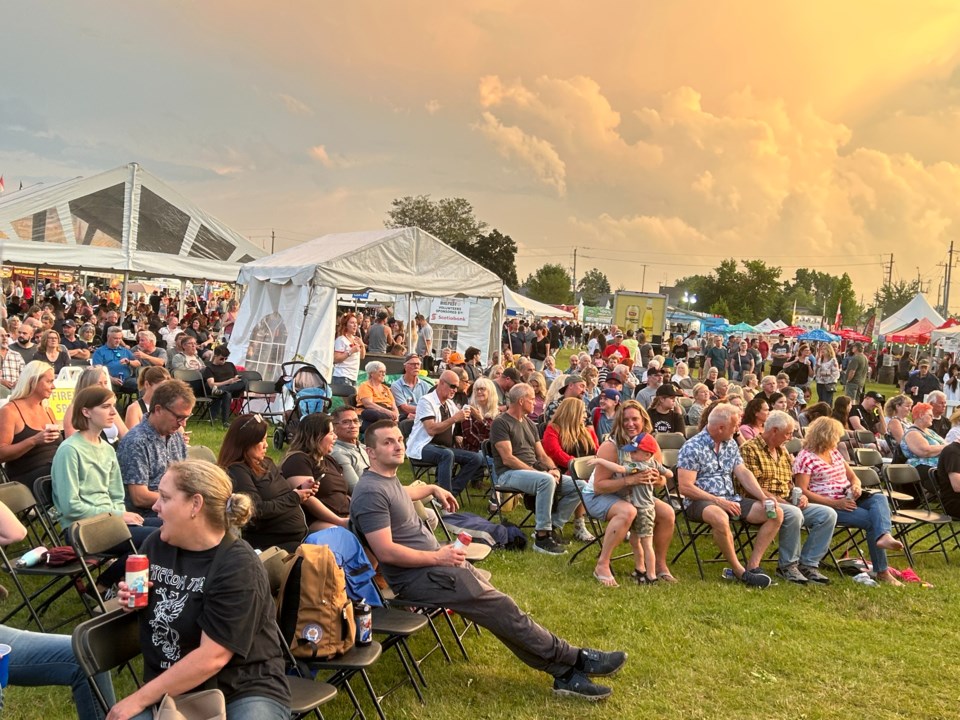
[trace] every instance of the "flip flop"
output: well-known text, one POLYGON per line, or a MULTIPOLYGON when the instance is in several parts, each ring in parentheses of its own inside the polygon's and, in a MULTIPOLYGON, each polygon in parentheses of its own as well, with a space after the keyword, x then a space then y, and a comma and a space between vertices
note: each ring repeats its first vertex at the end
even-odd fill
POLYGON ((657 575, 657 579, 662 582, 669 584, 675 584, 680 582, 670 573, 668 572, 664 572, 657 575))
POLYGON ((620 587, 613 575, 601 575, 595 570, 593 573, 594 578, 605 587, 620 587))
POLYGON ((900 579, 905 583, 914 583, 919 584, 923 587, 931 588, 934 587, 931 583, 923 581, 915 572, 912 568, 908 568, 900 572, 901 576, 900 579))

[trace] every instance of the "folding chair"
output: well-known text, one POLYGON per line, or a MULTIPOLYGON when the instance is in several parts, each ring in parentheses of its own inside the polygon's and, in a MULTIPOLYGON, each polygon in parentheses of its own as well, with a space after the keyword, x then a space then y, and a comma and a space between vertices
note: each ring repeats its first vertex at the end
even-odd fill
POLYGON ((251 380, 246 383, 246 388, 241 397, 241 403, 240 414, 251 414, 255 411, 251 406, 251 401, 263 401, 266 407, 259 411, 262 417, 272 420, 282 416, 282 409, 276 412, 271 405, 278 395, 274 382, 259 380, 251 380))
POLYGON ((18 482, 0 483, 0 500, 23 524, 27 530, 26 540, 19 545, 17 550, 8 553, 9 547, 0 546, 0 559, 3 571, 10 576, 23 601, 1 618, 0 623, 6 623, 25 608, 40 632, 47 632, 63 626, 88 613, 80 613, 68 618, 51 628, 46 628, 40 618, 56 600, 73 589, 78 593, 86 611, 90 611, 77 583, 83 576, 85 570, 81 561, 75 561, 62 566, 52 567, 42 564, 29 567, 17 567, 16 562, 27 550, 42 545, 48 548, 59 545, 60 541, 48 523, 46 515, 26 486, 18 482), (22 578, 37 577, 47 579, 40 587, 29 591, 25 588, 22 578))
POLYGON ((802 443, 801 439, 797 438, 791 438, 787 440, 784 446, 785 450, 790 454, 795 456, 801 451, 802 447, 802 443))
POLYGON ((897 487, 907 487, 914 486, 919 488, 920 508, 900 508, 896 500, 891 500, 896 515, 901 519, 900 523, 892 519, 895 525, 902 528, 897 537, 902 539, 909 562, 913 565, 912 554, 919 553, 941 552, 948 564, 949 557, 946 551, 945 540, 941 534, 941 527, 950 526, 952 520, 950 516, 932 509, 916 468, 907 464, 892 464, 887 466, 883 479, 891 492, 897 487), (917 549, 918 544, 935 535, 938 540, 931 548, 917 549), (917 529, 926 531, 918 538, 910 539, 909 532, 917 529))
POLYGON ((867 448, 871 447, 876 448, 876 438, 872 432, 868 430, 856 430, 854 434, 857 445, 861 448, 867 448))
POLYGON ((187 457, 191 459, 203 460, 211 463, 216 464, 217 458, 212 449, 203 445, 190 445, 187 449, 187 457))
POLYGON ((59 511, 53 503, 52 492, 52 478, 49 474, 38 478, 34 482, 33 489, 34 497, 37 503, 46 515, 49 526, 59 537, 60 533, 58 530, 61 515, 59 511))
MULTIPOLYGON (((534 498, 535 504, 535 496, 529 496, 523 491, 501 484, 496 472, 491 440, 487 439, 481 443, 481 453, 489 472, 491 481, 489 513, 487 519, 492 520, 494 516, 498 516, 498 521, 502 524, 504 520, 503 513, 503 507, 516 499, 534 498)), ((535 510, 527 509, 527 513, 517 527, 527 527, 529 521, 535 516, 535 510)))
POLYGON ((195 402, 193 413, 193 417, 201 418, 205 412, 212 428, 214 422, 211 409, 212 407, 212 398, 207 395, 208 387, 203 380, 201 372, 197 370, 180 369, 172 371, 174 378, 182 381, 194 388, 195 402), (199 386, 200 390, 199 394, 195 389, 199 386))
POLYGON ((685 438, 689 439, 698 434, 699 430, 696 425, 686 425, 684 431, 685 438))
MULTIPOLYGON (((708 523, 691 520, 683 508, 683 499, 678 481, 673 486, 671 503, 682 520, 686 536, 684 541, 684 531, 680 529, 680 523, 677 523, 678 533, 683 544, 673 557, 671 564, 675 563, 688 550, 692 549, 701 579, 705 579, 703 563, 708 562, 726 562, 718 548, 714 558, 702 558, 697 547, 697 540, 705 535, 710 537, 712 543, 712 527, 708 523)), ((748 551, 752 543, 752 526, 748 523, 738 519, 731 519, 730 523, 733 536, 735 552, 739 555, 746 565, 748 557, 748 551)))
POLYGON ((691 397, 683 397, 677 398, 684 414, 692 405, 694 401, 691 397))
MULTIPOLYGON (((885 465, 883 455, 875 448, 856 448, 854 455, 857 466, 871 467, 876 470, 878 477, 884 472, 885 465)), ((911 495, 895 490, 888 490, 886 486, 881 482, 878 489, 891 498, 898 502, 908 502, 914 500, 911 495)), ((855 466, 853 471, 857 472, 855 466)))
POLYGON ((656 433, 655 438, 661 449, 673 449, 678 450, 682 447, 686 440, 686 436, 684 433, 676 432, 666 432, 664 433, 656 433))
POLYGON ((139 634, 139 614, 126 612, 119 607, 110 612, 93 618, 77 625, 72 634, 72 648, 77 661, 102 709, 107 713, 110 709, 105 698, 94 680, 94 676, 124 666, 129 670, 137 687, 140 688, 140 682, 130 662, 141 654, 139 634))
MULTIPOLYGON (((96 584, 87 560, 98 560, 116 557, 116 553, 111 551, 118 546, 126 544, 131 554, 136 554, 137 550, 127 526, 122 516, 103 513, 92 517, 79 520, 73 524, 70 533, 72 544, 83 566, 88 588, 88 594, 92 595, 103 612, 107 612, 107 605, 96 588, 96 584)), ((117 601, 111 601, 114 606, 117 601)))

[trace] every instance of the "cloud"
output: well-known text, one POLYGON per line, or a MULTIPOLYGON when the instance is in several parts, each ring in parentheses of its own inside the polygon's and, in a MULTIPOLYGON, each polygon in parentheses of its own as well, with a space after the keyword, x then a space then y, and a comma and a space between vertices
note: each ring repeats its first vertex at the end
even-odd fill
POLYGON ((425 109, 429 115, 435 115, 442 107, 440 102, 435 99, 430 99, 425 105, 425 109))
POLYGON ((566 191, 565 175, 566 171, 565 166, 554 148, 549 142, 523 132, 520 128, 502 125, 490 112, 483 112, 482 122, 476 125, 477 129, 492 142, 503 157, 517 159, 531 170, 540 181, 546 185, 553 187, 561 197, 566 191))
POLYGON ((292 115, 299 116, 312 116, 314 113, 311 107, 302 101, 288 94, 278 93, 276 96, 282 103, 287 111, 292 115))
POLYGON ((346 168, 354 166, 356 163, 339 154, 333 154, 329 153, 324 144, 322 144, 311 147, 308 152, 309 156, 324 167, 329 169, 338 168, 346 168))

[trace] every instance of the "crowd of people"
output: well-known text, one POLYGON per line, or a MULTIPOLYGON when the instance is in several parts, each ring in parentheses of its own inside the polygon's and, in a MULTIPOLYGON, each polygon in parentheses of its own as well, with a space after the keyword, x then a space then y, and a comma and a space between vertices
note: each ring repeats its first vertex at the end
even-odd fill
MULTIPOLYGON (((937 368, 923 358, 891 400, 865 388, 870 363, 857 343, 841 359, 833 347, 725 338, 676 338, 658 352, 642 331, 584 331, 575 323, 505 324, 501 348, 484 365, 478 348, 435 348, 428 321, 417 315, 413 352, 403 352, 403 374, 390 384, 384 362, 365 358, 405 348, 403 327, 383 312, 370 319, 344 312, 338 323, 331 382, 354 389, 341 407, 301 417, 289 448, 278 464, 266 454, 271 425, 257 413, 232 416, 230 399, 244 387, 222 344, 237 309, 228 297, 179 317, 160 293, 121 319, 108 294, 94 305, 77 288, 23 309, 26 316, 0 336, 6 404, 0 410, 0 458, 9 481, 27 484, 49 474, 66 536, 76 522, 106 511, 122 516, 138 546, 150 559, 154 586, 140 622, 146 684, 113 706, 109 718, 148 717, 162 695, 183 693, 213 677, 227 699, 228 718, 289 716, 282 651, 272 627, 273 602, 255 551, 277 546, 292 551, 313 532, 346 527, 360 532, 382 574, 401 599, 440 603, 491 630, 521 661, 552 676, 555 693, 600 700, 612 692, 591 678, 614 674, 626 661, 625 653, 576 648, 539 625, 468 563, 461 548, 439 545, 412 505, 431 496, 448 511, 458 508, 457 496, 483 480, 489 456, 492 485, 530 495, 534 513, 533 551, 562 556, 572 541, 591 542, 588 516, 607 523, 592 576, 606 588, 621 584, 611 564, 616 547, 628 538, 633 561, 628 580, 643 585, 677 583, 668 563, 677 515, 664 488, 674 487, 687 520, 706 525, 727 565, 723 578, 763 589, 774 582, 760 564, 777 541, 777 575, 789 582, 827 584, 820 567, 837 524, 864 530, 875 584, 899 585, 886 553, 900 549, 885 496, 866 492, 841 449, 848 432, 869 431, 883 449, 919 469, 918 493, 939 492, 946 507, 960 510, 960 402, 952 404, 960 367, 937 368), (190 459, 187 426, 199 392, 209 391, 227 428, 214 463, 190 459), (47 407, 58 367, 87 361, 62 429, 47 407), (161 643, 153 642, 160 601, 186 586, 191 597, 161 643), (396 475, 406 456, 434 467, 435 484, 402 487, 396 475), (730 521, 756 526, 750 554, 742 563, 730 521), (671 468, 656 438, 678 432, 686 437, 671 468), (206 389, 170 378, 171 369, 199 369, 206 389), (557 369, 556 350, 585 340, 588 347, 557 369), (575 458, 588 458, 593 472, 575 480, 566 469, 575 458), (135 398, 122 414, 116 404, 120 394, 135 398), (791 455, 786 445, 801 437, 801 451, 791 455)), ((81 717, 97 717, 98 710, 75 672, 53 676, 24 667, 10 673, 14 684, 71 683, 81 717)), ((118 561, 89 592, 129 598, 118 561)), ((0 506, 0 542, 22 538, 20 523, 0 506)), ((41 637, 34 642, 40 657, 70 654, 41 637)))

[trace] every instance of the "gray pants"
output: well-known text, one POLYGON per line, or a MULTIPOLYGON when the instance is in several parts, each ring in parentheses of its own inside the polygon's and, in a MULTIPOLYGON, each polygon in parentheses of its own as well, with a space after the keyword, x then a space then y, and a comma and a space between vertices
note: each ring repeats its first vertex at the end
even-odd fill
POLYGON ((539 625, 520 609, 512 598, 496 589, 469 564, 463 567, 424 567, 419 577, 405 583, 399 588, 398 599, 440 605, 456 612, 492 633, 526 665, 555 677, 565 674, 576 662, 579 650, 539 625))
POLYGON ((863 387, 855 383, 846 383, 844 386, 844 394, 851 398, 853 401, 854 405, 859 403, 863 395, 863 387))

